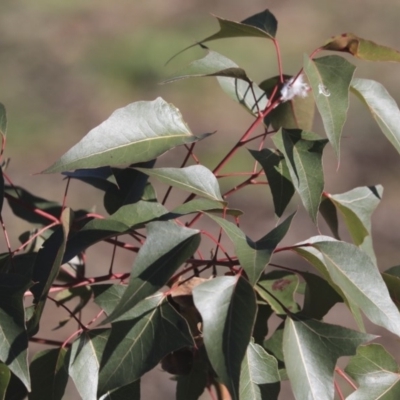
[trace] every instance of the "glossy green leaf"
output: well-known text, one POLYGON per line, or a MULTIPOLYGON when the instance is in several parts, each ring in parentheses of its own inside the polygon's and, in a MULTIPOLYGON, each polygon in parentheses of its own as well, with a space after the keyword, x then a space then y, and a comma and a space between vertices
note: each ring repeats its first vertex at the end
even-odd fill
POLYGON ((219 217, 208 214, 207 215, 219 224, 234 244, 235 252, 241 265, 246 273, 251 284, 255 286, 263 271, 270 261, 272 254, 276 247, 285 236, 289 228, 294 215, 293 214, 263 237, 255 242, 248 238, 241 229, 234 224, 226 220, 219 217))
POLYGON ((384 327, 395 334, 400 336, 400 316, 399 312, 391 300, 387 289, 377 268, 367 254, 355 246, 351 244, 334 240, 324 241, 313 241, 312 245, 323 255, 324 263, 331 278, 340 288, 351 301, 359 307, 370 320, 376 324, 384 327))
POLYGON ((302 315, 305 315, 314 319, 322 319, 335 304, 343 301, 342 297, 337 292, 326 280, 314 274, 307 272, 302 272, 301 275, 306 282, 306 287, 302 312, 302 315))
POLYGON ((139 101, 117 110, 104 122, 92 130, 55 163, 42 172, 45 173, 53 173, 84 168, 95 168, 105 166, 114 166, 142 162, 152 160, 176 146, 197 141, 205 136, 194 136, 190 131, 177 108, 158 97, 155 101, 139 101))
POLYGON ((294 298, 299 282, 298 275, 283 271, 273 271, 261 277, 255 288, 257 292, 272 308, 276 314, 286 315, 288 310, 293 313, 297 313, 299 311, 299 307, 294 298))
POLYGON ((157 202, 139 201, 137 203, 124 205, 113 214, 107 218, 101 219, 94 219, 88 222, 82 229, 71 236, 68 241, 63 262, 67 262, 87 248, 103 240, 126 233, 130 230, 140 226, 149 221, 156 219, 162 215, 167 213, 167 209, 157 202))
POLYGON ((30 390, 30 380, 28 368, 28 339, 25 327, 25 316, 23 300, 24 293, 31 284, 31 279, 15 274, 0 274, 0 319, 1 323, 0 336, 0 361, 7 365, 13 374, 19 378, 28 390, 30 390))
POLYGON ((372 340, 375 336, 361 333, 342 327, 311 320, 295 320, 287 317, 285 324, 283 339, 283 349, 286 369, 296 399, 334 400, 334 384, 333 379, 334 369, 338 358, 342 356, 354 355, 358 346, 367 341, 372 340))
POLYGON ((287 130, 283 129, 273 136, 273 141, 275 145, 285 158, 293 184, 310 216, 315 224, 317 221, 317 215, 324 185, 324 181, 322 163, 322 152, 328 140, 321 139, 313 133, 297 130, 287 130))
POLYGON ((316 104, 323 121, 324 126, 327 136, 339 158, 340 153, 340 142, 343 126, 345 122, 349 105, 349 92, 350 84, 356 67, 342 57, 333 55, 319 58, 313 60, 306 56, 304 58, 304 70, 310 83, 316 104))
POLYGON ((30 289, 34 297, 34 302, 35 308, 33 316, 28 322, 28 329, 30 336, 36 334, 39 329, 39 324, 47 298, 50 289, 59 272, 64 255, 68 235, 72 218, 72 214, 71 210, 67 208, 63 212, 61 216, 61 225, 44 243, 37 255, 33 269, 33 274, 32 279, 34 284, 30 289))
POLYGON ((67 359, 67 350, 64 348, 57 348, 55 349, 45 350, 35 354, 35 355, 30 366, 30 370, 32 381, 32 392, 28 395, 29 400, 41 400, 45 399, 54 400, 61 400, 63 398, 68 380, 67 359))
POLYGON ((383 132, 387 138, 399 153, 400 151, 400 126, 398 122, 400 118, 400 111, 395 101, 381 84, 372 80, 354 78, 351 83, 351 91, 365 104, 383 132))
POLYGON ((243 360, 240 381, 240 391, 239 398, 242 400, 252 399, 253 400, 258 400, 269 399, 268 394, 268 384, 272 383, 279 382, 280 378, 278 368, 278 364, 276 358, 268 354, 260 345, 250 342, 247 349, 246 354, 243 360))
POLYGON ((229 77, 237 79, 241 79, 249 83, 251 82, 246 73, 243 69, 238 67, 228 58, 214 51, 208 50, 206 56, 189 64, 188 66, 178 72, 177 74, 162 83, 167 83, 174 82, 178 80, 193 77, 221 76, 225 77, 229 77))
POLYGON ((69 362, 68 372, 72 379, 82 399, 89 400, 97 400, 97 389, 100 364, 104 349, 111 330, 109 329, 96 329, 91 331, 83 332, 78 339, 72 344, 69 362))
POLYGON ((148 175, 157 179, 162 182, 189 192, 212 200, 223 201, 220 191, 219 185, 217 180, 213 173, 207 168, 201 165, 194 165, 183 168, 154 168, 152 169, 136 168, 140 171, 148 175))
POLYGON ((329 195, 329 199, 333 202, 342 215, 351 236, 355 245, 359 246, 363 250, 369 255, 374 262, 376 262, 375 254, 373 249, 371 233, 371 217, 373 212, 378 205, 382 197, 383 189, 381 185, 370 187, 361 187, 353 189, 343 194, 329 195))
POLYGON ((8 386, 10 381, 11 375, 11 373, 9 369, 5 364, 1 363, 0 364, 0 400, 5 400, 5 398, 8 386))
MULTIPOLYGON (((312 130, 314 120, 315 106, 315 102, 313 96, 309 95, 305 97, 295 96, 292 100, 281 103, 269 113, 265 120, 266 125, 271 124, 274 129, 277 130, 281 128, 290 129, 301 129, 307 131, 312 130)), ((280 76, 276 76, 265 80, 259 84, 259 87, 266 92, 268 97, 270 97, 276 85, 280 86, 280 76)), ((293 77, 289 75, 283 75, 286 81, 293 77)))
POLYGON ((112 313, 106 320, 107 322, 131 318, 129 311, 144 298, 153 294, 164 286, 172 276, 177 269, 190 257, 195 253, 200 243, 200 231, 180 226, 173 222, 154 222, 147 225, 147 236, 145 244, 141 247, 133 265, 129 283, 119 303, 112 313))
POLYGON ((276 152, 269 149, 263 149, 259 151, 253 150, 249 150, 251 154, 261 165, 264 171, 268 181, 268 184, 272 194, 275 212, 278 217, 281 217, 292 197, 295 191, 290 175, 285 158, 276 152))
POLYGON ((400 369, 392 355, 385 350, 384 347, 378 344, 372 344, 359 347, 355 356, 351 358, 345 372, 358 383, 359 387, 354 393, 347 397, 348 400, 392 400, 400 398, 400 369))
POLYGON ((131 383, 114 390, 108 392, 104 395, 99 398, 99 400, 127 400, 125 399, 134 400, 141 400, 140 391, 140 380, 131 383))
POLYGON ((202 328, 204 344, 211 364, 221 381, 228 389, 233 400, 239 400, 239 384, 241 365, 249 343, 256 314, 256 300, 254 291, 250 284, 241 277, 224 276, 213 279, 196 286, 193 290, 193 297, 195 305, 201 315, 203 322, 202 328))
POLYGON ((7 131, 7 114, 5 106, 1 103, 0 104, 0 133, 4 135, 6 135, 7 131))
POLYGON ((186 322, 167 301, 164 295, 160 293, 144 300, 137 305, 131 312, 131 319, 114 323, 112 330, 103 355, 100 371, 98 394, 102 395, 109 391, 136 381, 146 372, 154 368, 163 357, 171 352, 186 346, 192 346, 193 342, 186 322))
POLYGON ((324 50, 347 52, 360 59, 371 61, 385 61, 400 62, 400 52, 384 45, 380 45, 372 41, 361 38, 351 33, 346 33, 333 37, 327 41, 323 47, 324 50))
POLYGON ((113 311, 120 301, 124 292, 126 289, 126 285, 117 284, 111 285, 113 284, 100 284, 96 285, 92 285, 91 288, 94 294, 94 302, 100 307, 104 310, 107 315, 110 315, 112 311, 113 311))

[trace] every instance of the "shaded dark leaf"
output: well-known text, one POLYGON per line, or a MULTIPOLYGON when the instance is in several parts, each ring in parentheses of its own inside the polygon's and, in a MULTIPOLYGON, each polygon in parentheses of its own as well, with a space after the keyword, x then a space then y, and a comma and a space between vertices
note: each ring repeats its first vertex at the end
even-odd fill
POLYGON ((112 313, 106 320, 109 322, 117 320, 130 319, 130 310, 142 300, 148 296, 153 294, 167 283, 177 269, 190 257, 195 253, 200 243, 200 231, 180 226, 173 222, 153 222, 148 224, 147 231, 147 236, 145 244, 141 247, 133 265, 129 283, 120 301, 112 313))
POLYGON ((30 366, 30 371, 32 379, 32 392, 28 395, 29 400, 41 400, 45 399, 54 400, 60 400, 63 398, 68 379, 68 371, 67 367, 68 363, 67 350, 63 348, 46 350, 36 353, 30 366))
POLYGON ((201 315, 203 322, 203 334, 204 344, 211 364, 223 384, 228 388, 233 400, 239 399, 239 384, 241 365, 249 343, 256 315, 256 300, 254 291, 250 284, 241 277, 225 276, 213 279, 196 286, 193 290, 194 303, 201 315), (218 316, 214 313, 218 309, 218 316))
POLYGON ((112 330, 103 355, 100 371, 98 394, 102 395, 110 391, 138 380, 144 373, 154 368, 164 356, 180 348, 194 345, 186 322, 168 302, 163 294, 157 294, 139 303, 131 312, 131 319, 114 323, 112 330))
POLYGON ((275 212, 278 217, 282 216, 295 191, 287 165, 285 158, 275 151, 268 149, 263 149, 259 151, 253 150, 249 150, 251 154, 261 165, 264 171, 268 181, 268 184, 272 194, 275 212))

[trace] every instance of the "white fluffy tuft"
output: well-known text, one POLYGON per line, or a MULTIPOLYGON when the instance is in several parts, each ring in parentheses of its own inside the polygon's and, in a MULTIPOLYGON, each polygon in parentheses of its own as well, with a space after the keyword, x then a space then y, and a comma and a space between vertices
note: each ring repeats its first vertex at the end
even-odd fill
POLYGON ((293 77, 286 81, 283 86, 281 90, 281 98, 282 102, 285 102, 291 100, 296 96, 302 97, 303 98, 307 97, 308 93, 310 89, 308 85, 304 80, 303 75, 299 75, 295 81, 293 77))

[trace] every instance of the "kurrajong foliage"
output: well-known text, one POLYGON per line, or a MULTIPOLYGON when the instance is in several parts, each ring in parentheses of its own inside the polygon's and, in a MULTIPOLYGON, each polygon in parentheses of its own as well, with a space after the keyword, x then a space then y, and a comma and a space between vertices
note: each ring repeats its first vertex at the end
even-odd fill
MULTIPOLYGON (((389 141, 400 153, 400 112, 394 100, 379 82, 354 77, 355 66, 339 53, 346 53, 363 60, 400 62, 400 52, 348 33, 332 38, 304 59, 302 68, 296 76, 285 75, 279 62, 279 74, 256 85, 244 70, 224 56, 208 49, 205 44, 214 40, 247 36, 270 42, 280 61, 276 18, 267 10, 239 22, 218 18, 220 31, 193 45, 202 47, 206 53, 166 82, 191 77, 214 77, 225 93, 254 117, 253 122, 212 171, 200 163, 195 151, 197 141, 206 140, 213 146, 212 134, 192 134, 177 108, 160 98, 153 101, 138 101, 116 111, 42 173, 62 173, 67 181, 78 180, 98 189, 104 195, 104 216, 85 210, 71 210, 68 206, 38 197, 12 183, 3 164, 0 190, 15 215, 32 224, 33 229, 20 235, 21 246, 0 255, 0 399, 62 399, 70 378, 83 399, 140 399, 140 377, 161 363, 161 367, 175 377, 177 400, 195 400, 207 389, 214 398, 240 400, 277 400, 282 381, 289 381, 296 400, 332 400, 336 393, 343 399, 342 389, 350 393, 347 399, 400 399, 399 366, 381 345, 370 343, 376 337, 365 332, 362 316, 400 337, 400 316, 396 300, 400 291, 399 266, 380 274, 371 241, 371 216, 383 193, 382 186, 359 187, 338 195, 325 192, 322 159, 324 148, 331 144, 339 160, 342 129, 347 115, 350 92, 363 102, 389 141), (229 196, 252 185, 268 183, 270 210, 281 220, 259 240, 250 239, 239 226, 247 215, 229 206, 229 196), (288 204, 296 192, 314 224, 323 217, 332 231, 332 236, 299 237, 299 243, 279 247, 295 215, 285 215, 288 204), (121 273, 105 261, 101 275, 87 276, 85 250, 101 242, 136 255, 130 273, 121 273), (42 337, 40 326, 50 300, 69 314, 56 328, 78 323, 76 331, 64 341, 42 337), (241 151, 254 159, 254 167, 239 184, 222 194, 218 183, 226 175, 220 172, 241 151), (326 313, 342 301, 354 317, 358 331, 324 322, 326 313), (157 168, 156 158, 178 146, 187 150, 180 168, 157 168), (289 251, 314 267, 313 273, 296 268, 298 261, 281 266, 270 262, 274 253, 289 251), (171 209, 165 206, 172 189, 188 192, 186 200, 171 209), (312 132, 315 105, 320 114, 327 138, 312 132), (51 345, 27 361, 30 341, 51 345), (339 218, 347 227, 352 243, 341 241, 338 228, 339 218), (160 200, 150 181, 165 183, 167 190, 160 200), (282 320, 276 331, 268 331, 267 324, 271 317, 282 320), (195 229, 199 219, 209 219, 210 231, 195 229), (344 370, 335 365, 340 356, 351 356, 344 370), (208 256, 198 249, 202 239, 211 251, 208 256), (222 247, 221 240, 230 240, 232 252, 222 247), (337 375, 345 379, 340 385, 336 381, 337 375)), ((0 107, 0 126, 4 147, 7 126, 5 109, 0 107)))

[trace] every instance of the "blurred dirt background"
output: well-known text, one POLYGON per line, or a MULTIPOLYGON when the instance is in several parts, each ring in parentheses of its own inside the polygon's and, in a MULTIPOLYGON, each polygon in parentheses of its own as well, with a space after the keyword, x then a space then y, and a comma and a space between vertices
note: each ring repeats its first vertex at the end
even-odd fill
MULTIPOLYGON (((212 168, 251 123, 251 118, 235 103, 224 95, 214 78, 187 80, 167 85, 158 84, 192 60, 203 56, 199 50, 193 49, 164 65, 171 56, 183 48, 217 31, 217 23, 210 13, 225 18, 239 21, 266 8, 270 9, 278 20, 278 38, 280 43, 285 74, 296 74, 301 66, 304 53, 310 53, 332 35, 348 32, 400 49, 399 30, 400 1, 392 0, 323 1, 319 0, 242 1, 236 0, 152 0, 142 1, 113 0, 62 1, 40 0, 29 2, 18 0, 2 0, 0 17, 0 101, 7 106, 9 122, 6 155, 12 159, 7 172, 15 184, 24 186, 37 195, 61 201, 65 186, 60 176, 32 175, 47 167, 90 130, 104 120, 117 108, 138 100, 154 100, 158 95, 177 106, 194 133, 217 131, 215 135, 199 144, 197 152, 205 165, 212 168)), ((381 184, 385 187, 383 201, 373 217, 373 232, 379 265, 382 271, 399 263, 398 245, 400 241, 399 219, 400 157, 392 148, 366 110, 352 96, 349 115, 342 142, 342 156, 339 170, 330 148, 325 153, 326 190, 331 193, 341 193, 358 186, 381 184)), ((266 40, 245 38, 210 42, 209 47, 233 59, 257 82, 277 74, 278 70, 273 46, 266 40)), ((231 197, 230 204, 247 212, 241 223, 250 237, 256 239, 270 230, 275 224, 270 194, 264 185, 231 197)), ((381 81, 399 103, 400 97, 400 65, 362 62, 349 58, 357 67, 356 76, 381 81)), ((143 378, 142 399, 174 399, 174 386, 169 375, 158 368, 143 378)), ((98 192, 72 181, 68 202, 71 207, 97 208, 101 212, 102 199, 98 192)), ((286 243, 295 243, 318 233, 295 199, 287 212, 300 209, 286 243)), ((105 245, 89 252, 88 272, 93 275, 104 274, 107 269, 112 247, 105 245)), ((27 225, 11 217, 7 207, 5 221, 14 249, 18 244, 17 236, 27 225)), ((48 323, 41 332, 42 337, 49 337, 62 312, 50 306, 48 323)), ((353 326, 346 309, 339 307, 329 315, 328 321, 353 326)), ((244 148, 234 161, 233 169, 244 169, 251 165, 251 158, 244 148)), ((179 151, 161 157, 160 165, 179 166, 179 151)), ((132 264, 132 256, 123 254, 119 259, 118 271, 129 271, 132 264)), ((394 339, 384 344, 399 359, 399 343, 394 339)), ((79 399, 72 384, 64 399, 79 399)), ((286 388, 280 399, 289 400, 293 397, 286 388)), ((318 118, 314 131, 323 134, 318 118)), ((233 181, 223 181, 222 189, 232 186, 233 181)), ((68 331, 59 333, 61 341, 69 335, 68 331)), ((384 333, 379 328, 372 327, 372 333, 384 333)), ((293 259, 297 266, 303 267, 301 260, 293 259)), ((321 221, 321 232, 328 233, 321 221)), ((44 347, 35 345, 35 352, 44 347)), ((282 256, 280 262, 288 262, 282 256)))

